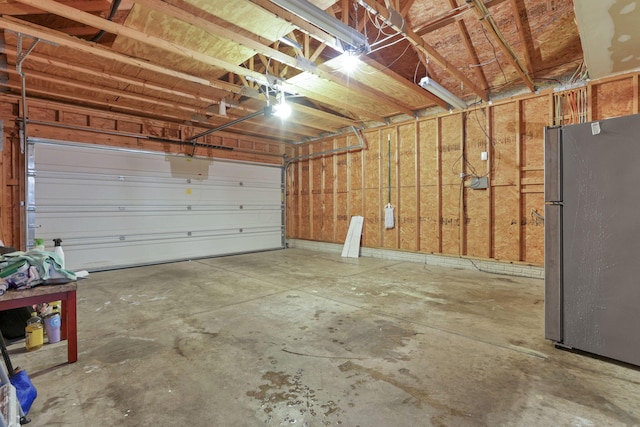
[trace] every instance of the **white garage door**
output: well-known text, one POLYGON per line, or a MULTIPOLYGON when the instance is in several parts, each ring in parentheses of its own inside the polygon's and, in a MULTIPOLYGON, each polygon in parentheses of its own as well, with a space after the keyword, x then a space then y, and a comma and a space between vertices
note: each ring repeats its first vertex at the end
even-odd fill
POLYGON ((283 248, 282 169, 276 166, 180 156, 30 138, 28 146, 28 175, 27 196, 28 246, 33 247, 35 238, 44 238, 47 250, 53 250, 53 239, 58 237, 63 240, 67 268, 73 270, 95 270, 283 248))

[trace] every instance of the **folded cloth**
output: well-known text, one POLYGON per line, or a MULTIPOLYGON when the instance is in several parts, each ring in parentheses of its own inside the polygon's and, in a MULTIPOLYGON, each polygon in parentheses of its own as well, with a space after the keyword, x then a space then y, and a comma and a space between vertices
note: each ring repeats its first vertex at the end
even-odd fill
POLYGON ((20 287, 30 287, 38 284, 51 278, 65 278, 71 280, 76 280, 76 274, 62 268, 62 261, 58 255, 52 252, 36 250, 31 250, 27 252, 18 251, 5 254, 0 258, 0 276, 2 271, 10 270, 19 263, 27 263, 29 266, 29 277, 26 284, 20 287))

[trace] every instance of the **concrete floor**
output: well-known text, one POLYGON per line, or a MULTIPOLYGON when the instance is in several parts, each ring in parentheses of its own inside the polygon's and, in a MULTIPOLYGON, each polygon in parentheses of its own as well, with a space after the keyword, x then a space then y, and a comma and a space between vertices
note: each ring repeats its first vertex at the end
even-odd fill
POLYGON ((40 393, 31 411, 32 426, 319 426, 613 426, 640 425, 640 370, 557 349, 543 338, 543 281, 375 259, 344 259, 337 255, 290 248, 286 250, 96 273, 78 284, 79 361, 73 365, 60 364, 66 360, 66 343, 51 344, 31 353, 24 353, 22 341, 10 346, 13 362, 27 369, 40 393))

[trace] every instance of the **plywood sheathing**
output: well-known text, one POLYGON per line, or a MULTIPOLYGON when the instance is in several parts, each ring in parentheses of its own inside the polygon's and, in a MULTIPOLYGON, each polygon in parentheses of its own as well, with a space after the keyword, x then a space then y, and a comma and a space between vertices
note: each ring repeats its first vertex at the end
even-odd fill
POLYGON ((594 88, 592 102, 594 118, 601 117, 611 117, 615 115, 625 115, 634 113, 633 102, 634 98, 633 83, 633 79, 629 76, 628 78, 607 82, 594 88))
POLYGON ((518 141, 517 133, 518 129, 518 119, 516 101, 497 106, 492 109, 493 128, 492 141, 492 162, 491 183, 493 192, 492 209, 493 228, 494 234, 492 256, 497 259, 509 259, 520 253, 520 226, 519 222, 520 208, 520 196, 518 192, 517 183, 519 179, 518 141))
MULTIPOLYGON (((224 58, 225 62, 236 64, 242 63, 256 54, 253 50, 215 35, 185 22, 136 3, 132 8, 125 22, 125 26, 166 40, 173 44, 217 58, 224 58)), ((212 79, 216 79, 226 74, 226 71, 194 60, 185 60, 185 56, 169 53, 164 49, 130 39, 119 35, 113 45, 113 50, 148 59, 155 63, 165 63, 169 68, 212 79)), ((214 11, 217 16, 231 23, 237 22, 241 19, 245 26, 247 18, 252 16, 251 32, 268 40, 276 40, 286 28, 276 28, 267 25, 269 13, 248 1, 233 1, 215 0, 213 1, 190 1, 191 4, 201 9, 214 11)))
MULTIPOLYGON (((465 178, 463 213, 465 236, 465 248, 464 255, 482 258, 490 258, 490 248, 488 237, 491 229, 490 218, 490 190, 475 190, 468 187, 471 178, 465 178)), ((486 108, 480 107, 467 112, 464 117, 465 139, 465 152, 464 156, 465 166, 465 174, 476 176, 489 176, 489 162, 481 159, 481 152, 489 152, 490 140, 486 117, 486 108)))
MULTIPOLYGON (((334 156, 334 166, 335 204, 335 241, 343 241, 346 239, 350 217, 349 213, 350 209, 349 196, 350 177, 349 168, 349 153, 341 153, 334 156)), ((336 139, 336 148, 349 146, 351 136, 336 139)))
POLYGON ((522 224, 523 229, 522 258, 537 264, 542 264, 544 260, 544 209, 544 127, 552 120, 548 107, 548 99, 544 97, 522 100, 521 152, 522 160, 522 224))
POLYGON ((341 112, 346 116, 355 114, 357 120, 379 120, 396 112, 387 105, 377 102, 362 94, 362 92, 348 86, 346 88, 336 83, 328 81, 317 76, 307 73, 303 73, 288 79, 287 82, 298 87, 304 87, 304 93, 312 94, 313 97, 320 99, 332 105, 335 110, 341 112), (342 103, 335 102, 336 99, 342 100, 342 103))
POLYGON ((441 118, 440 124, 441 142, 440 148, 441 154, 442 175, 441 188, 442 200, 440 221, 442 241, 442 252, 451 255, 460 255, 461 232, 463 228, 460 221, 460 214, 462 205, 463 187, 463 181, 459 174, 463 172, 461 118, 460 114, 452 114, 441 118))
MULTIPOLYGON (((125 23, 127 27, 162 38, 178 46, 184 46, 190 50, 205 54, 213 58, 224 58, 225 63, 240 64, 255 55, 255 51, 233 42, 215 36, 204 30, 143 6, 135 5, 125 23), (201 42, 194 45, 194 40, 201 42)), ((294 86, 303 94, 323 101, 330 105, 335 105, 335 98, 348 100, 342 113, 348 116, 350 111, 354 111, 360 120, 379 120, 384 117, 400 113, 396 109, 374 99, 361 95, 362 91, 352 91, 326 79, 307 73, 302 73, 287 78, 287 83, 294 86)), ((119 36, 113 46, 118 51, 131 53, 157 63, 159 58, 171 68, 203 77, 216 79, 225 75, 228 71, 193 60, 185 59, 185 56, 168 53, 164 49, 119 36)), ((255 16, 256 25, 250 26, 251 32, 265 40, 276 40, 291 30, 290 25, 285 23, 280 26, 258 24, 271 20, 261 18, 272 17, 264 10, 249 2, 214 2, 218 5, 207 5, 201 2, 193 2, 193 4, 206 10, 211 7, 217 16, 232 23, 237 22, 247 27, 247 17, 255 16)), ((399 85, 389 78, 386 85, 378 79, 377 86, 399 85)), ((335 123, 325 122, 324 129, 336 129, 335 123)), ((412 97, 420 97, 420 93, 414 89, 412 97)), ((403 89, 409 97, 412 91, 406 88, 403 89)), ((301 121, 309 122, 308 118, 300 117, 301 121)), ((341 106, 335 106, 339 112, 341 106)))
POLYGON ((382 129, 380 132, 380 154, 381 161, 380 188, 382 188, 382 202, 378 208, 379 215, 382 226, 382 247, 389 248, 398 248, 399 215, 398 168, 398 136, 395 128, 390 129, 382 129), (390 202, 395 207, 394 212, 394 227, 390 229, 386 228, 384 222, 384 207, 390 202))
POLYGON ((383 205, 381 181, 381 138, 380 131, 368 131, 364 133, 367 141, 368 148, 364 153, 364 215, 363 238, 362 242, 364 246, 376 247, 380 247, 382 242, 382 237, 381 235, 383 224, 381 220, 383 205))
POLYGON ((437 253, 441 251, 440 218, 440 159, 438 123, 439 119, 432 119, 419 122, 418 130, 418 146, 420 147, 419 180, 418 186, 420 195, 419 218, 419 225, 420 233, 419 238, 420 244, 418 250, 424 252, 437 253))
MULTIPOLYGON (((128 90, 133 101, 136 94, 143 98, 149 99, 158 98, 157 102, 134 102, 139 108, 166 114, 167 117, 176 117, 185 118, 197 112, 204 113, 204 109, 214 100, 224 96, 225 92, 213 89, 203 92, 201 85, 183 82, 179 87, 168 85, 183 93, 193 94, 195 106, 187 107, 180 111, 185 98, 163 91, 153 90, 154 84, 165 85, 164 77, 143 70, 137 67, 89 54, 79 55, 76 50, 60 46, 56 47, 45 43, 39 43, 36 51, 30 55, 29 64, 30 69, 26 71, 28 91, 33 91, 33 87, 41 85, 57 94, 65 94, 69 100, 77 98, 75 104, 90 103, 82 100, 89 99, 96 105, 117 104, 121 91, 128 90), (57 84, 47 79, 56 76, 60 77, 75 86, 57 84), (73 64, 82 64, 83 68, 90 64, 89 71, 94 69, 94 72, 82 72, 73 64), (112 88, 112 92, 93 89, 101 86, 112 88), (131 76, 120 80, 110 76, 131 76), (134 85, 132 81, 139 81, 141 85, 134 85)), ((16 37, 13 33, 7 32, 6 39, 11 83, 19 88, 18 76, 14 73, 16 37)))
MULTIPOLYGON (((432 253, 542 265, 544 258, 544 127, 553 123, 553 91, 537 95, 525 96, 476 107, 467 111, 410 121, 365 132, 366 150, 348 154, 347 172, 341 172, 342 158, 336 155, 336 176, 339 182, 346 173, 348 178, 346 203, 341 195, 345 187, 340 183, 336 184, 336 204, 349 203, 349 215, 358 214, 361 206, 365 221, 363 245, 367 247, 380 247, 416 252, 432 253), (396 228, 384 230, 383 209, 388 197, 387 136, 391 136, 391 199, 396 208, 396 228), (460 173, 489 177, 489 189, 475 190, 468 187, 470 177, 461 178, 460 173), (481 160, 480 153, 488 151, 488 161, 481 160)), ((598 105, 597 110, 588 112, 596 121, 613 117, 618 110, 626 114, 630 108, 638 109, 638 73, 588 84, 589 105, 598 105)), ((336 231, 334 243, 343 243, 343 236, 336 231)), ((301 217, 299 222, 314 221, 309 217, 301 217)), ((336 215, 342 215, 343 210, 336 206, 336 215)))
MULTIPOLYGON (((582 59, 582 49, 574 21, 573 1, 530 0, 524 3, 517 2, 520 6, 518 12, 530 23, 524 28, 525 40, 521 40, 518 28, 515 24, 515 10, 510 1, 504 1, 488 9, 496 22, 506 41, 521 61, 525 58, 524 50, 528 49, 532 64, 534 83, 545 83, 535 81, 536 71, 553 70, 552 75, 563 76, 570 74, 579 66, 582 59)), ((409 25, 418 30, 424 40, 439 52, 446 52, 447 59, 470 79, 475 79, 474 68, 479 64, 473 64, 467 51, 458 47, 464 44, 454 24, 423 34, 419 30, 424 24, 435 21, 441 15, 443 10, 451 10, 449 0, 439 0, 426 3, 415 3, 410 10, 411 21, 409 25)), ((502 88, 521 82, 514 68, 508 63, 504 54, 493 41, 489 42, 480 22, 471 10, 460 16, 466 27, 480 64, 484 64, 483 71, 487 77, 491 94, 502 88)), ((429 62, 431 75, 454 93, 467 99, 477 97, 470 91, 453 78, 434 61, 429 62)), ((388 62, 402 53, 402 48, 398 46, 381 54, 388 62)), ((406 63, 407 67, 399 72, 410 79, 416 71, 406 63)), ((424 67, 419 67, 420 74, 424 76, 424 67)), ((456 3, 464 5, 464 1, 456 3)))
MULTIPOLYGON (((311 164, 309 160, 302 160, 297 163, 298 167, 297 172, 299 175, 300 198, 298 203, 299 209, 299 226, 300 238, 305 239, 312 239, 311 228, 313 222, 312 213, 311 183, 311 175, 310 170, 311 164)), ((308 155, 309 151, 308 145, 300 148, 300 156, 308 155)))
MULTIPOLYGON (((322 189, 323 185, 323 161, 322 157, 314 157, 309 160, 310 170, 311 222, 311 235, 314 240, 322 241, 323 239, 322 231, 323 217, 323 193, 322 189)), ((309 149, 311 153, 320 152, 323 150, 320 142, 315 142, 310 145, 309 149)))
POLYGON ((399 199, 398 204, 397 217, 399 232, 399 248, 404 250, 417 251, 419 246, 418 222, 419 202, 420 201, 418 189, 418 166, 419 148, 416 135, 417 129, 417 125, 415 122, 404 125, 398 127, 398 133, 399 183, 399 199))

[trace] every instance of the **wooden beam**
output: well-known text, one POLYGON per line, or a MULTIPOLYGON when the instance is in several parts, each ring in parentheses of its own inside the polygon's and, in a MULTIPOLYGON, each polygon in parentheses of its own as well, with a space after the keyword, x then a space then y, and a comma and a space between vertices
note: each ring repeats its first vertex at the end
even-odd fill
MULTIPOLYGON (((203 18, 195 16, 181 9, 159 0, 137 0, 137 2, 172 17, 183 21, 223 38, 257 51, 265 66, 268 62, 267 57, 286 65, 309 73, 299 64, 298 60, 249 37, 243 35, 236 31, 211 22, 203 18)), ((339 74, 334 74, 320 66, 310 73, 328 81, 357 90, 361 95, 372 98, 374 102, 382 103, 399 112, 413 116, 414 112, 400 104, 394 99, 383 92, 360 83, 355 80, 348 79, 339 74)), ((247 69, 238 65, 236 71, 227 68, 227 71, 242 75, 247 69)), ((290 92, 299 91, 295 84, 290 92)), ((288 82, 284 82, 284 86, 290 85, 288 82)), ((19 0, 31 2, 36 0, 19 0)), ((52 1, 50 0, 37 0, 38 1, 52 1)), ((170 42, 164 40, 165 44, 170 42)))
POLYGON ((516 27, 517 27, 520 41, 523 47, 524 55, 525 66, 528 74, 533 74, 532 63, 531 58, 529 50, 527 46, 523 23, 519 11, 518 0, 510 0, 513 9, 516 27))
POLYGON ((488 157, 486 173, 489 178, 488 198, 487 209, 488 226, 486 230, 487 236, 487 250, 488 258, 495 258, 495 249, 494 245, 495 241, 495 216, 492 208, 495 197, 495 191, 491 179, 494 166, 497 168, 498 162, 494 162, 495 155, 497 151, 493 143, 494 128, 493 123, 494 112, 494 107, 488 105, 484 107, 486 112, 484 115, 487 140, 487 145, 488 157))
POLYGON ((535 86, 527 70, 521 63, 515 53, 502 34, 489 11, 481 0, 471 0, 475 6, 474 10, 482 25, 486 28, 493 39, 495 41, 506 56, 508 61, 515 69, 518 74, 530 90, 531 92, 535 92, 535 86))
POLYGON ((472 91, 483 100, 488 101, 488 97, 486 92, 480 88, 454 66, 443 56, 427 43, 419 36, 410 29, 404 29, 396 27, 390 20, 390 12, 381 5, 373 0, 357 0, 359 4, 366 8, 373 13, 379 15, 392 27, 420 50, 428 55, 448 72, 472 91))
POLYGON ((384 66, 376 61, 367 58, 363 58, 362 61, 373 68, 374 68, 379 72, 388 76, 399 82, 401 85, 415 93, 421 97, 425 97, 429 99, 446 110, 449 108, 447 103, 429 92, 424 90, 414 83, 403 78, 398 75, 388 67, 384 66))
POLYGON ((400 11, 399 11, 402 16, 405 17, 406 17, 410 9, 413 5, 415 2, 415 0, 407 0, 406 2, 400 11))
MULTIPOLYGON (((170 110, 179 110, 191 113, 206 115, 205 109, 172 101, 162 100, 156 97, 151 97, 117 89, 113 87, 97 86, 87 82, 75 80, 68 78, 62 79, 54 74, 28 70, 25 74, 29 80, 34 78, 57 85, 63 85, 69 88, 79 89, 83 92, 88 91, 102 95, 104 99, 115 98, 123 98, 149 104, 156 107, 165 107, 170 110)), ((76 92, 72 94, 81 98, 85 97, 76 92)), ((16 70, 10 69, 9 72, 17 74, 16 70)))
POLYGON ((443 170, 442 166, 443 162, 442 157, 443 135, 442 126, 442 116, 435 118, 436 130, 436 148, 437 180, 436 184, 437 192, 436 199, 437 227, 436 237, 437 239, 437 253, 442 253, 443 247, 443 225, 442 221, 443 209, 443 170))
POLYGON ((97 30, 91 27, 87 26, 76 26, 74 27, 69 27, 59 28, 58 30, 66 34, 77 37, 83 37, 96 36, 97 30))
MULTIPOLYGON (((460 9, 450 11, 426 23, 421 24, 413 28, 413 30, 417 35, 422 36, 428 33, 447 26, 455 22, 463 19, 464 14, 470 10, 471 7, 468 2, 467 4, 460 7, 460 9)), ((485 3, 486 8, 490 8, 507 0, 490 0, 485 3)))
MULTIPOLYGON (((470 64, 479 64, 480 62, 475 48, 472 42, 466 25, 463 20, 458 20, 457 23, 458 31, 462 40, 463 41, 470 59, 470 64)), ((489 86, 488 82, 481 66, 473 66, 472 69, 478 79, 482 84, 482 88, 486 91, 488 90, 489 86)), ((457 8, 456 0, 449 0, 449 4, 453 9, 457 8)))
MULTIPOLYGON (((202 93, 195 93, 173 89, 160 85, 148 80, 145 80, 130 76, 125 76, 112 72, 105 71, 87 66, 82 66, 60 61, 52 57, 34 52, 31 52, 27 59, 28 62, 35 62, 46 65, 58 67, 64 70, 100 77, 107 80, 116 81, 137 87, 141 89, 147 89, 196 101, 209 104, 217 104, 220 100, 208 96, 202 93)), ((6 45, 0 47, 0 53, 6 54, 15 59, 17 53, 15 48, 6 45)), ((247 110, 240 105, 238 108, 242 110, 247 110)))
MULTIPOLYGON (((87 12, 98 12, 102 11, 107 12, 111 9, 111 2, 106 0, 75 0, 65 2, 65 5, 87 12)), ((0 2, 0 14, 5 15, 26 15, 39 14, 43 12, 39 8, 27 5, 4 2, 0 2)))
POLYGON ((515 162, 516 172, 517 208, 516 216, 518 231, 517 235, 518 241, 518 248, 517 261, 523 261, 523 258, 525 242, 524 228, 522 225, 523 216, 522 195, 522 170, 521 170, 523 161, 522 157, 522 114, 522 100, 515 100, 516 106, 515 116, 516 120, 515 139, 516 149, 515 162))
POLYGON ((166 68, 143 60, 139 60, 113 51, 97 44, 88 42, 13 18, 9 17, 0 17, 0 28, 4 28, 17 33, 21 33, 35 38, 39 38, 77 51, 86 54, 95 55, 99 57, 167 76, 173 78, 199 84, 218 89, 240 94, 243 94, 243 87, 229 84, 218 80, 209 80, 166 68))
MULTIPOLYGON (((121 55, 96 45, 74 39, 67 40, 62 36, 58 36, 48 32, 44 33, 31 28, 26 28, 19 25, 12 27, 12 21, 4 22, 0 17, 0 27, 10 28, 17 32, 22 32, 72 48, 92 53, 101 53, 105 55, 98 55, 114 60, 165 74, 180 78, 184 78, 195 83, 207 84, 209 86, 226 90, 233 89, 234 92, 241 93, 243 88, 221 82, 221 85, 209 85, 209 81, 155 66, 144 61, 134 60, 130 57, 121 55)), ((89 68, 84 68, 60 62, 32 52, 28 58, 29 61, 34 60, 84 73, 94 74, 98 73, 101 75, 141 87, 186 97, 211 104, 220 102, 218 100, 204 98, 200 95, 194 95, 165 88, 146 81, 129 77, 125 78, 112 73, 103 72, 89 68)), ((342 117, 323 112, 318 112, 324 119, 331 120, 340 124, 353 125, 353 120, 346 123, 342 117)), ((310 109, 303 106, 292 105, 293 109, 310 115, 310 109)), ((336 131, 328 128, 306 123, 307 127, 314 128, 324 131, 336 131)), ((5 48, 7 52, 15 53, 15 49, 5 48)), ((305 136, 318 136, 314 133, 304 133, 305 136)), ((241 110, 249 110, 240 106, 241 110)))
POLYGON ((253 78, 259 80, 265 78, 261 74, 247 69, 240 65, 236 65, 200 52, 176 44, 158 37, 154 36, 96 16, 65 5, 52 0, 15 0, 21 3, 30 5, 41 9, 50 13, 70 19, 116 35, 125 37, 142 43, 147 44, 179 56, 215 67, 225 71, 253 78))
MULTIPOLYGON (((189 106, 160 104, 154 99, 136 98, 137 104, 127 104, 114 100, 106 99, 109 93, 106 89, 94 88, 87 89, 106 95, 104 99, 84 95, 77 93, 72 94, 68 91, 57 90, 49 88, 37 88, 27 85, 28 96, 39 96, 43 98, 50 98, 52 94, 59 99, 65 99, 71 103, 81 103, 106 110, 114 109, 123 112, 127 112, 132 115, 139 116, 141 111, 148 115, 152 115, 161 119, 171 119, 189 122, 194 122, 205 128, 224 124, 224 122, 212 123, 204 111, 190 108, 189 106), (202 116, 206 120, 200 120, 198 116, 202 116)), ((292 122, 284 126, 272 120, 262 120, 259 124, 261 131, 256 130, 251 134, 264 137, 264 128, 280 132, 286 135, 285 139, 294 140, 304 137, 317 137, 319 133, 310 131, 305 127, 298 127, 292 122)), ((20 83, 0 83, 0 85, 9 87, 19 92, 21 87, 20 83)), ((69 87, 86 88, 86 84, 66 81, 69 87)), ((46 74, 29 71, 28 77, 32 75, 37 78, 47 79, 46 74)), ((252 131, 247 124, 239 124, 235 127, 247 133, 252 131)), ((132 94, 127 93, 123 94, 116 90, 111 90, 115 95, 133 99, 132 94)), ((59 80, 50 78, 48 80, 59 84, 59 80)))
POLYGON ((350 0, 342 0, 341 2, 342 18, 342 22, 347 25, 349 25, 349 12, 348 14, 350 0))
POLYGON ((331 47, 335 48, 339 43, 336 38, 321 30, 293 14, 277 6, 269 0, 251 0, 251 2, 272 13, 277 17, 289 23, 297 28, 304 33, 323 43, 325 43, 331 47))
POLYGON ((356 125, 356 121, 346 118, 334 115, 317 109, 298 104, 295 104, 294 109, 304 114, 319 118, 319 119, 332 121, 338 123, 343 126, 351 126, 356 125))
MULTIPOLYGON (((333 98, 326 96, 321 89, 317 89, 309 90, 302 87, 304 86, 297 86, 299 94, 306 96, 306 97, 320 102, 335 109, 335 105, 344 104, 344 99, 338 102, 333 98)), ((349 110, 349 113, 356 114, 363 118, 380 121, 385 121, 384 117, 379 115, 360 107, 348 106, 349 110)), ((299 79, 304 80, 308 78, 304 73, 297 75, 291 80, 299 79)))
MULTIPOLYGON (((141 110, 140 105, 132 106, 119 104, 113 101, 98 100, 94 97, 90 98, 84 98, 75 94, 73 95, 66 91, 62 91, 49 88, 39 88, 27 87, 27 92, 30 97, 34 96, 38 96, 44 99, 50 98, 54 96, 58 99, 64 99, 71 103, 86 102, 88 105, 97 106, 103 109, 116 108, 122 111, 126 111, 134 115, 139 115, 141 110)), ((154 114, 158 117, 173 119, 177 119, 181 121, 189 120, 196 121, 185 114, 176 114, 176 110, 165 110, 161 113, 157 112, 158 108, 151 107, 143 112, 150 115, 154 114)), ((9 82, 0 82, 0 85, 8 87, 19 93, 21 89, 21 85, 17 82, 13 83, 9 82)))

